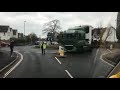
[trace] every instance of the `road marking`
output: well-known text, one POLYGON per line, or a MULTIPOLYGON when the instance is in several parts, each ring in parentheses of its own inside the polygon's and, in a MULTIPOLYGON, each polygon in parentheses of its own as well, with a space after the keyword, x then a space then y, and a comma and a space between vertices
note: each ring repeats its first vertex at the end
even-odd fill
POLYGON ((67 71, 69 70, 65 70, 65 72, 71 77, 69 78, 73 78, 73 76, 67 71))
POLYGON ((19 62, 14 66, 5 74, 3 78, 7 77, 17 66, 21 63, 23 59, 23 55, 20 53, 16 51, 16 53, 20 54, 21 58, 19 62))
POLYGON ((38 53, 42 53, 40 52, 35 52, 38 53))
POLYGON ((55 58, 61 65, 61 62, 55 57, 55 58))
POLYGON ((104 54, 105 55, 107 54, 110 53, 109 51, 108 53, 105 53, 100 56, 100 59, 104 62, 113 67, 115 66, 107 62, 102 58, 104 54))
POLYGON ((0 72, 1 72, 8 67, 17 60, 18 56, 18 53, 16 59, 6 66, 0 70, 0 72))
POLYGON ((112 52, 112 51, 108 49, 107 49, 111 54, 112 52))
POLYGON ((31 53, 29 52, 23 52, 26 53, 31 53))
POLYGON ((98 48, 95 56, 94 63, 96 62, 97 55, 99 51, 99 50, 98 48))
POLYGON ((110 76, 116 68, 120 65, 120 60, 119 62, 116 66, 109 74, 107 77, 108 79, 110 76))

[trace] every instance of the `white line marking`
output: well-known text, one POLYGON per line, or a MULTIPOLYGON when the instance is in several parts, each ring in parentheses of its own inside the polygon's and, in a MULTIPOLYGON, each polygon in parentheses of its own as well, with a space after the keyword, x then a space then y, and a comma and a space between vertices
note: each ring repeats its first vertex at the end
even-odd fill
POLYGON ((8 71, 3 78, 7 77, 17 66, 21 63, 23 59, 23 55, 20 53, 16 51, 16 53, 20 54, 21 58, 19 62, 8 71))
POLYGON ((55 57, 55 58, 61 65, 61 62, 55 57))
POLYGON ((94 60, 94 64, 95 63, 97 56, 97 55, 99 51, 99 49, 97 49, 96 55, 94 60))
POLYGON ((109 53, 110 52, 106 53, 105 53, 100 56, 100 59, 104 62, 113 67, 115 66, 107 62, 102 58, 104 54, 105 55, 109 53))
POLYGON ((35 52, 38 53, 42 53, 40 52, 35 52))
POLYGON ((74 77, 66 70, 65 70, 68 75, 72 78, 74 77))
POLYGON ((108 49, 107 49, 111 54, 112 52, 112 51, 108 49))
POLYGON ((120 62, 119 60, 119 62, 116 66, 109 74, 107 77, 108 79, 110 76, 117 67, 119 66, 120 62))
POLYGON ((18 53, 16 59, 6 66, 0 70, 0 72, 1 72, 8 67, 17 60, 18 56, 18 53))
POLYGON ((26 53, 31 53, 29 52, 23 52, 26 53))

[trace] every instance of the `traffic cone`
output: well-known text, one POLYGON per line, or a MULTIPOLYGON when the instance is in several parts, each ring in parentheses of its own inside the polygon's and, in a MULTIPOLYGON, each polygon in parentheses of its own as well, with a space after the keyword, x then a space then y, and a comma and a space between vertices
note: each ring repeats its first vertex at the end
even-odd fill
POLYGON ((58 51, 59 55, 56 56, 58 57, 66 57, 66 55, 64 55, 64 49, 60 49, 62 50, 58 51))
POLYGON ((64 56, 64 50, 61 50, 60 52, 60 56, 64 56))

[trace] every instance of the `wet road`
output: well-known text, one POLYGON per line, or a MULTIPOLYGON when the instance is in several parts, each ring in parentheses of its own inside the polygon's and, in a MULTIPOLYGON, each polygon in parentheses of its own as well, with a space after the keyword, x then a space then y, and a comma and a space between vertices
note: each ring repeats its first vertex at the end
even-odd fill
MULTIPOLYGON (((94 75, 96 70, 97 70, 96 63, 101 62, 98 59, 98 55, 96 58, 97 49, 95 49, 91 52, 86 52, 78 54, 72 54, 68 53, 66 58, 55 58, 55 57, 57 50, 46 50, 46 54, 44 55, 41 54, 41 50, 40 49, 36 49, 31 46, 26 46, 24 47, 20 46, 15 48, 15 51, 19 51, 23 56, 23 60, 18 67, 13 70, 6 78, 89 78, 93 77, 93 73, 94 75)), ((6 49, 8 49, 7 47, 6 49)), ((101 65, 102 67, 102 64, 101 65)))

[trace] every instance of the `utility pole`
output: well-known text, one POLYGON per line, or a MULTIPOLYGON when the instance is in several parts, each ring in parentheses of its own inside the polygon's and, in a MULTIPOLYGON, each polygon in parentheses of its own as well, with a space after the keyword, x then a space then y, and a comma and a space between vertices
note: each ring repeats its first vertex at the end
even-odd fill
MULTIPOLYGON (((24 21, 24 40, 26 40, 25 35, 25 22, 27 21, 24 21)), ((24 43, 26 44, 25 41, 24 43)))
POLYGON ((1 47, 1 35, 0 37, 0 49, 1 47))
POLYGON ((32 34, 30 34, 31 44, 32 46, 32 34))

